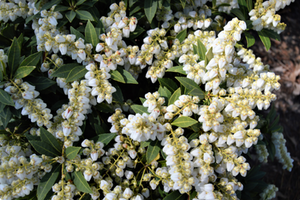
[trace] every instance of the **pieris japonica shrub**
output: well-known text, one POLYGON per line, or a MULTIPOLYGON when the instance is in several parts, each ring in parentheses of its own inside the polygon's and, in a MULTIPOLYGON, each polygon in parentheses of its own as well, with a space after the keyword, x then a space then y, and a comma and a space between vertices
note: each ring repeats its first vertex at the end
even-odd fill
POLYGON ((292 0, 270 0, 266 1, 238 0, 147 0, 143 1, 131 0, 117 2, 102 0, 51 0, 13 0, 0 2, 1 33, 0 38, 0 117, 1 121, 0 150, 0 199, 49 199, 53 200, 68 199, 103 199, 107 200, 124 199, 140 200, 145 199, 202 199, 270 199, 275 196, 277 189, 275 185, 263 182, 264 172, 260 170, 260 165, 276 158, 287 170, 291 171, 293 161, 287 151, 277 113, 273 108, 268 113, 264 112, 276 98, 274 91, 280 89, 279 78, 248 48, 254 45, 256 33, 268 50, 271 44, 270 38, 278 39, 285 26, 276 12, 290 4, 292 0))

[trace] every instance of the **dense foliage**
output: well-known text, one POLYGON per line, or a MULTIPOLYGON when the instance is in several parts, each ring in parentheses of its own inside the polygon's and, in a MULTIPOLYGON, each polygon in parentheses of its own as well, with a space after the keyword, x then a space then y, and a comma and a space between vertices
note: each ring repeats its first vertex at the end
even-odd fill
POLYGON ((103 0, 51 0, 14 0, 0 2, 0 144, 0 200, 17 199, 103 199, 107 200, 122 199, 162 199, 166 200, 177 199, 270 199, 275 196, 277 189, 275 185, 263 182, 264 172, 260 170, 261 164, 277 158, 287 170, 291 171, 293 161, 286 149, 281 127, 278 123, 279 117, 273 107, 268 113, 264 112, 277 97, 272 91, 280 89, 279 78, 249 49, 255 42, 256 33, 268 51, 271 45, 270 38, 281 40, 279 35, 286 27, 276 12, 290 4, 291 0, 254 1, 250 0, 130 0, 118 2, 103 0))

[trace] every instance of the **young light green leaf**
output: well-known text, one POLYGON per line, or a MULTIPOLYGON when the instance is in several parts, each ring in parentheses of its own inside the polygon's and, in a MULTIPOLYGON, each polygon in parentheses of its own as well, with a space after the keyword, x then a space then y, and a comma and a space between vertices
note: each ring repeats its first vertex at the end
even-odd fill
POLYGON ((115 70, 111 71, 111 79, 112 79, 119 82, 124 83, 125 83, 125 79, 124 78, 118 70, 115 70))
POLYGON ((184 77, 175 77, 187 90, 188 94, 195 96, 197 96, 201 99, 200 100, 204 98, 205 96, 204 92, 201 89, 194 81, 188 78, 184 77))
POLYGON ((175 120, 172 122, 172 126, 173 125, 184 128, 189 127, 197 123, 198 123, 198 121, 192 118, 185 116, 181 116, 179 117, 175 120))
POLYGON ((158 78, 158 80, 161 86, 164 87, 164 86, 173 93, 176 89, 177 91, 178 86, 177 85, 172 79, 168 78, 158 78))
POLYGON ((269 50, 271 46, 271 42, 270 39, 266 33, 267 32, 262 31, 258 31, 258 34, 265 47, 267 51, 269 50))
POLYGON ((174 104, 175 101, 178 100, 179 96, 181 96, 181 90, 179 87, 172 95, 169 99, 168 104, 169 105, 174 104))
POLYGON ((61 165, 57 163, 55 163, 52 167, 52 168, 51 172, 45 174, 41 180, 40 181, 37 190, 37 194, 38 200, 43 200, 46 198, 47 194, 52 188, 52 187, 55 183, 60 174, 61 170, 61 165))
POLYGON ((37 52, 27 57, 21 62, 20 66, 36 66, 40 60, 42 56, 42 52, 37 52))
POLYGON ((92 193, 92 191, 89 185, 83 175, 81 171, 75 171, 72 173, 73 177, 73 181, 77 189, 82 192, 88 193, 92 193))
POLYGON ((201 39, 197 39, 197 52, 200 58, 200 60, 205 60, 205 55, 207 50, 205 46, 200 40, 201 39))
POLYGON ((98 43, 99 41, 99 39, 94 26, 93 25, 90 21, 89 19, 88 21, 85 28, 85 34, 86 42, 91 43, 95 48, 98 43))
POLYGON ((70 21, 68 22, 72 22, 76 15, 76 11, 75 13, 72 9, 71 11, 69 11, 65 14, 66 18, 70 21))
POLYGON ((9 48, 8 57, 8 69, 12 77, 16 69, 18 68, 21 55, 21 48, 17 40, 17 38, 14 38, 11 47, 9 48))
POLYGON ((209 62, 214 56, 213 52, 212 51, 212 46, 206 53, 205 60, 205 64, 206 66, 209 62))
POLYGON ((160 141, 158 140, 154 140, 156 141, 151 141, 148 147, 146 154, 146 159, 148 164, 149 164, 157 158, 159 153, 161 149, 160 146, 160 141))
POLYGON ((25 77, 29 75, 36 67, 34 66, 23 66, 19 67, 16 71, 14 75, 14 79, 20 79, 25 77))
POLYGON ((46 156, 54 157, 61 156, 61 154, 59 153, 57 153, 56 149, 51 146, 50 144, 43 142, 34 140, 30 140, 29 142, 38 153, 48 155, 46 156))
POLYGON ((146 107, 145 107, 141 105, 131 105, 131 107, 135 113, 137 113, 141 114, 145 113, 149 114, 146 107))
POLYGON ((55 77, 67 78, 69 74, 72 69, 79 66, 82 67, 82 66, 76 63, 69 63, 71 64, 66 64, 57 69, 53 74, 52 72, 52 76, 55 77))
POLYGON ((157 10, 157 1, 155 0, 147 0, 145 1, 144 2, 144 8, 145 14, 150 24, 151 24, 152 21, 154 17, 157 10))
POLYGON ((255 44, 255 40, 254 36, 247 32, 244 32, 247 42, 247 48, 251 47, 252 46, 255 44))
POLYGON ((69 83, 67 82, 72 82, 76 80, 80 80, 88 71, 84 66, 77 66, 75 67, 71 70, 66 78, 66 82, 69 83))
POLYGON ((77 35, 76 36, 77 39, 81 38, 85 40, 85 38, 83 34, 77 30, 75 29, 71 26, 70 28, 71 34, 77 35))
POLYGON ((183 42, 184 38, 185 39, 187 35, 187 29, 185 29, 181 31, 176 35, 176 38, 181 42, 179 43, 183 42))
POLYGON ((179 73, 185 75, 187 75, 185 71, 183 70, 183 66, 174 66, 176 67, 172 67, 166 70, 166 72, 172 72, 179 73))
POLYGON ((97 142, 101 142, 105 145, 106 145, 112 140, 116 137, 116 133, 104 133, 106 134, 101 134, 97 136, 97 142))
POLYGON ((69 146, 68 148, 67 146, 65 153, 66 157, 70 160, 72 160, 77 156, 79 151, 80 151, 81 147, 79 147, 69 146))
POLYGON ((34 85, 36 90, 40 91, 48 88, 55 84, 56 84, 56 82, 46 77, 42 76, 36 76, 34 77, 28 77, 27 80, 30 84, 34 85))
POLYGON ((89 20, 94 21, 94 19, 92 15, 87 11, 83 10, 78 10, 74 11, 76 12, 78 18, 82 20, 89 20))
POLYGON ((56 151, 57 154, 61 155, 62 147, 62 146, 52 134, 42 127, 40 127, 40 133, 41 141, 48 144, 53 147, 56 151))
POLYGON ((1 89, 0 90, 0 102, 6 105, 12 106, 16 106, 15 105, 11 97, 8 93, 1 89))

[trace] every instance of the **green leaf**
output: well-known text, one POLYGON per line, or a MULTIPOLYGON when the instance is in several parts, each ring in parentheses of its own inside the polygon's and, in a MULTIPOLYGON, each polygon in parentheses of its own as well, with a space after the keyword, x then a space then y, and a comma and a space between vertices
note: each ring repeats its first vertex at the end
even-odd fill
POLYGON ((8 69, 10 72, 11 76, 12 78, 12 76, 19 65, 19 61, 21 56, 21 48, 16 38, 14 38, 11 47, 9 48, 8 57, 8 69))
POLYGON ((247 42, 247 48, 251 47, 252 46, 255 44, 255 40, 254 36, 247 32, 244 32, 247 42))
POLYGON ((70 8, 68 6, 58 5, 57 4, 54 10, 54 12, 59 12, 66 11, 70 8))
POLYGON ((270 38, 274 39, 278 41, 281 41, 280 35, 272 30, 268 29, 265 29, 261 30, 264 34, 270 38))
POLYGON ((11 120, 12 114, 9 108, 10 107, 5 107, 3 111, 3 116, 1 116, 1 119, 0 117, 3 127, 6 128, 10 120, 11 120))
POLYGON ((81 171, 76 171, 72 173, 73 175, 73 181, 77 189, 82 192, 88 193, 92 193, 92 191, 89 185, 85 179, 81 171))
POLYGON ((0 90, 0 102, 6 105, 15 106, 15 105, 11 97, 8 93, 1 89, 0 90))
POLYGON ((176 38, 181 42, 179 43, 183 42, 187 35, 187 29, 185 29, 181 31, 176 35, 176 38))
POLYGON ((101 134, 97 136, 97 142, 101 142, 105 145, 106 145, 112 140, 116 137, 117 134, 115 133, 107 133, 105 134, 101 134))
POLYGON ((36 90, 40 91, 46 89, 55 84, 56 84, 56 82, 46 77, 41 76, 35 77, 31 77, 31 76, 27 78, 27 80, 30 84, 34 85, 36 90))
POLYGON ((122 91, 118 84, 115 82, 116 83, 112 83, 113 87, 117 88, 116 89, 116 93, 115 91, 112 95, 114 100, 115 100, 122 103, 124 102, 124 100, 123 96, 122 91))
POLYGON ((200 138, 199 137, 200 134, 197 132, 195 132, 191 134, 188 138, 188 142, 192 141, 194 139, 200 138))
POLYGON ((246 18, 245 15, 246 17, 248 13, 247 12, 247 4, 246 0, 238 0, 238 3, 240 8, 239 8, 242 12, 244 17, 246 18))
POLYGON ((50 9, 53 5, 57 5, 62 1, 60 0, 53 0, 49 2, 42 6, 43 7, 39 10, 43 11, 41 10, 46 10, 50 9))
POLYGON ((183 66, 174 66, 176 67, 172 67, 166 70, 166 72, 172 72, 179 73, 185 75, 187 75, 185 71, 183 70, 183 66))
POLYGON ((130 35, 129 39, 132 39, 130 40, 134 39, 143 33, 144 33, 145 29, 144 30, 141 26, 137 26, 134 32, 131 32, 130 35))
POLYGON ((198 123, 198 121, 192 118, 185 116, 181 116, 179 117, 175 120, 172 122, 172 126, 173 125, 184 128, 189 127, 197 123, 198 123))
POLYGON ((187 89, 187 93, 193 96, 198 96, 200 100, 204 98, 205 96, 204 92, 203 92, 197 84, 192 80, 188 78, 184 77, 174 77, 187 89))
POLYGON ((152 21, 154 17, 157 10, 157 1, 155 0, 147 0, 145 1, 144 2, 144 8, 145 14, 150 24, 151 24, 152 21))
POLYGON ((76 15, 76 11, 75 13, 72 9, 71 11, 68 11, 65 15, 67 19, 68 19, 70 23, 72 22, 76 15))
POLYGON ((179 96, 181 96, 181 90, 179 87, 172 95, 169 99, 168 104, 169 105, 174 104, 175 101, 178 100, 179 96))
POLYGON ((131 107, 135 113, 137 113, 141 114, 145 113, 149 114, 146 107, 145 107, 141 105, 131 105, 131 107))
POLYGON ((85 28, 85 34, 86 42, 91 43, 95 48, 98 43, 99 41, 99 39, 96 32, 95 28, 91 22, 90 21, 89 19, 85 28))
POLYGON ((61 165, 57 163, 55 163, 52 167, 52 168, 51 172, 45 174, 41 180, 40 181, 37 190, 37 194, 38 200, 43 200, 46 198, 47 194, 51 189, 52 191, 52 186, 54 185, 60 174, 61 169, 61 165))
POLYGON ((75 29, 71 26, 70 28, 71 34, 77 35, 76 36, 78 40, 80 38, 85 39, 84 35, 82 33, 75 29))
POLYGON ((163 87, 165 86, 172 94, 176 89, 177 91, 178 87, 176 83, 171 79, 169 78, 158 78, 158 80, 161 86, 163 87))
POLYGON ((183 8, 185 8, 186 2, 186 0, 180 0, 182 7, 183 8))
POLYGON ((77 10, 75 11, 77 15, 77 17, 81 20, 89 20, 94 21, 94 19, 90 12, 83 10, 77 10))
POLYGON ((205 55, 207 50, 205 46, 200 40, 201 39, 197 39, 197 54, 199 55, 200 59, 201 60, 205 60, 205 55))
POLYGON ((118 67, 117 70, 115 70, 111 71, 111 78, 116 81, 123 83, 132 84, 138 84, 138 83, 130 73, 124 69, 123 69, 120 67, 118 67))
POLYGON ((266 33, 267 32, 262 31, 258 31, 258 34, 267 51, 269 50, 271 46, 271 42, 270 39, 266 33))
POLYGON ((165 87, 160 86, 158 91, 160 95, 160 97, 166 97, 164 98, 169 99, 171 97, 172 93, 164 86, 165 87))
POLYGON ((137 2, 139 1, 137 0, 129 0, 129 7, 130 7, 137 2))
POLYGON ((74 68, 79 66, 82 67, 82 66, 77 63, 69 63, 71 64, 66 64, 57 69, 53 74, 52 72, 52 76, 55 77, 67 78, 71 70, 74 69, 74 68))
POLYGON ((150 145, 150 141, 143 141, 140 143, 140 147, 145 148, 143 147, 148 147, 150 145))
POLYGON ((86 0, 81 0, 77 1, 78 2, 74 5, 78 6, 84 3, 86 0))
POLYGON ((66 78, 66 82, 69 83, 67 82, 72 82, 76 80, 80 80, 88 71, 84 66, 77 66, 75 67, 71 70, 70 71, 67 77, 66 78))
POLYGON ((52 134, 42 127, 40 127, 40 133, 41 141, 47 143, 53 147, 56 151, 57 154, 61 155, 62 147, 62 146, 52 134))
POLYGON ((80 151, 81 147, 79 147, 69 146, 68 148, 67 146, 65 153, 66 157, 70 160, 72 160, 77 156, 79 151, 80 151))
POLYGON ((253 4, 252 0, 247 0, 247 4, 248 12, 250 12, 253 8, 253 4))
POLYGON ((214 56, 213 52, 212 51, 212 47, 207 51, 205 59, 205 67, 209 62, 214 56))
POLYGON ((20 66, 36 66, 40 60, 42 56, 43 53, 41 52, 37 52, 27 57, 21 62, 20 66))
POLYGON ((156 159, 161 149, 160 146, 160 141, 158 140, 154 140, 156 141, 151 141, 147 149, 146 156, 147 163, 149 164, 154 160, 156 159))
POLYGON ((246 19, 243 13, 240 9, 236 8, 232 9, 231 8, 231 13, 232 13, 236 16, 241 20, 247 21, 246 20, 246 19))
POLYGON ((30 143, 33 147, 38 153, 48 155, 46 156, 54 157, 61 156, 61 154, 59 153, 57 153, 56 149, 53 148, 50 144, 43 142, 35 140, 29 140, 30 143))
POLYGON ((182 194, 177 191, 174 191, 168 194, 167 195, 167 196, 162 199, 164 200, 184 200, 188 199, 187 195, 186 194, 182 194))
POLYGON ((29 75, 36 67, 34 66, 23 66, 19 67, 16 71, 14 75, 14 79, 20 79, 25 77, 29 75))

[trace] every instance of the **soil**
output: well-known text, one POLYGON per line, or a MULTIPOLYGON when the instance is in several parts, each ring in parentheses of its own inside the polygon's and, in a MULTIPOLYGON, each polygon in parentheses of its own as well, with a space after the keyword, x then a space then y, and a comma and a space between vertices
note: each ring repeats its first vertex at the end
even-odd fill
POLYGON ((300 200, 300 139, 299 135, 300 129, 300 27, 298 23, 300 23, 300 1, 294 0, 296 1, 290 5, 277 13, 281 15, 281 21, 287 24, 285 31, 281 35, 281 41, 272 40, 272 48, 267 52, 262 42, 258 42, 252 47, 251 47, 257 56, 261 57, 265 64, 269 64, 272 71, 281 76, 281 90, 276 91, 277 99, 274 103, 278 113, 280 114, 280 123, 284 129, 283 133, 286 140, 286 146, 291 155, 292 159, 294 159, 294 165, 291 172, 282 169, 282 165, 276 161, 272 162, 267 165, 267 170, 266 182, 268 183, 275 184, 279 189, 279 190, 275 199, 280 200, 286 199, 291 200, 300 200))

